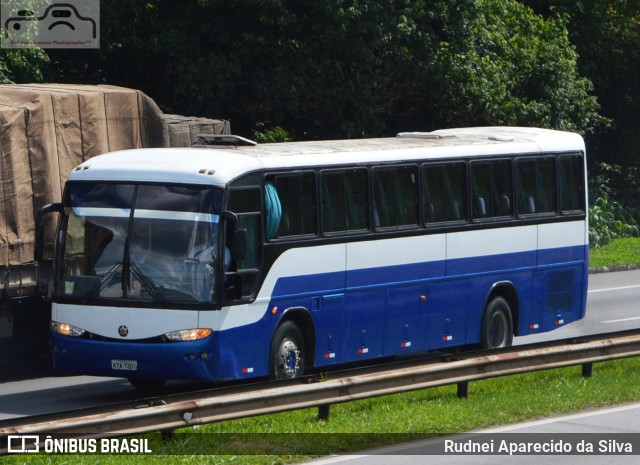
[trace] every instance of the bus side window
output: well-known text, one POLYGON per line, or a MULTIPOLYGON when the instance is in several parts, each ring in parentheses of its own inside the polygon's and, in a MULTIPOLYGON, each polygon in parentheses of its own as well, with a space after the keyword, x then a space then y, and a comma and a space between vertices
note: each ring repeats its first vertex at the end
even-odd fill
POLYGON ((425 214, 426 223, 437 223, 445 221, 445 204, 446 206, 444 175, 445 168, 442 165, 433 167, 428 165, 423 168, 423 183, 424 189, 423 202, 423 206, 425 214))
POLYGON ((366 230, 368 226, 367 216, 368 210, 367 179, 367 171, 362 169, 355 170, 323 172, 320 180, 322 203, 321 207, 322 215, 322 229, 325 233, 366 230))
POLYGON ((338 172, 336 173, 323 173, 320 180, 322 204, 321 210, 322 212, 322 230, 326 233, 337 232, 346 230, 345 212, 345 200, 344 173, 338 172))
POLYGON ((585 211, 584 200, 585 194, 583 160, 581 156, 576 155, 574 156, 564 156, 560 158, 559 169, 560 192, 561 200, 561 209, 563 213, 570 212, 581 211, 585 211))
POLYGON ((423 165, 423 207, 425 214, 426 224, 466 220, 466 171, 464 162, 456 162, 445 165, 423 165))
POLYGON ((556 176, 556 162, 554 157, 547 157, 538 160, 536 176, 537 196, 538 211, 541 213, 557 213, 557 199, 556 176))
POLYGON ((533 158, 517 159, 516 164, 517 196, 518 208, 518 214, 524 215, 533 214, 546 214, 557 212, 556 199, 556 192, 555 157, 545 157, 543 158, 533 158))
POLYGON ((513 211, 512 192, 511 160, 496 160, 488 162, 477 162, 471 164, 471 180, 473 215, 474 219, 511 216, 513 211))
POLYGON ((391 168, 375 168, 373 172, 374 207, 374 224, 376 228, 413 226, 418 224, 417 208, 418 204, 418 189, 417 166, 400 166, 391 168))
POLYGON ((315 175, 311 172, 291 175, 277 175, 267 178, 265 186, 265 199, 267 214, 267 239, 274 239, 288 237, 311 235, 316 234, 315 205, 315 175), (273 211, 276 207, 280 212, 273 211))
POLYGON ((467 211, 466 178, 466 164, 463 162, 456 162, 445 167, 445 177, 446 221, 459 221, 468 219, 467 211))

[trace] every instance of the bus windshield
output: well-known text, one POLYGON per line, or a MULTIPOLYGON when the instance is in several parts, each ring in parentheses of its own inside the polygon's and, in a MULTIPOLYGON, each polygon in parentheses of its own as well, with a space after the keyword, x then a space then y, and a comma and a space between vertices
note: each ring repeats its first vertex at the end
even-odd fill
POLYGON ((158 304, 167 307, 176 303, 194 304, 215 302, 217 297, 216 284, 218 266, 222 191, 217 188, 194 186, 116 184, 79 182, 69 183, 65 199, 65 218, 62 223, 57 295, 84 303, 108 299, 126 300, 158 304))

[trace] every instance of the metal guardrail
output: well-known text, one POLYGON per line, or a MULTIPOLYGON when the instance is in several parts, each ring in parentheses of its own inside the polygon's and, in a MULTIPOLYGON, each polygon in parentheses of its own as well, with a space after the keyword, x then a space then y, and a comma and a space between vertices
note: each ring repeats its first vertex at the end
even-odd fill
POLYGON ((432 359, 414 360, 402 363, 335 373, 334 378, 314 381, 306 384, 274 383, 245 387, 236 392, 214 395, 206 391, 175 396, 168 404, 146 406, 139 408, 119 406, 110 411, 104 407, 37 417, 27 417, 0 428, 0 438, 12 434, 64 434, 98 437, 118 436, 168 430, 240 418, 319 406, 321 415, 328 416, 328 406, 355 400, 445 385, 458 384, 458 396, 467 395, 469 382, 490 378, 582 364, 584 376, 590 376, 592 363, 640 355, 640 329, 621 333, 596 335, 579 339, 529 345, 485 352, 466 353, 441 357, 436 362, 432 359))

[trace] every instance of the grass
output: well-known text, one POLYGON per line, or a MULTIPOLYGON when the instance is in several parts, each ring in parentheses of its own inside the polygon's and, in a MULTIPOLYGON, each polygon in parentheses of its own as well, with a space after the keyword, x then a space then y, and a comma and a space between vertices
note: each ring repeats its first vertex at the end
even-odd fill
MULTIPOLYGON (((183 430, 170 439, 154 434, 147 435, 152 449, 158 455, 146 456, 111 455, 95 456, 48 455, 3 457, 3 463, 10 464, 75 465, 80 464, 131 465, 144 463, 154 465, 179 463, 217 465, 231 464, 248 465, 275 465, 301 462, 316 456, 360 451, 364 449, 430 436, 461 432, 524 421, 552 415, 640 400, 640 391, 631 387, 640 385, 640 357, 595 364, 593 378, 581 378, 581 367, 557 369, 475 382, 470 385, 470 399, 457 399, 455 385, 365 400, 332 406, 330 420, 318 421, 316 408, 231 421, 183 430)), ((610 267, 640 264, 640 239, 616 239, 606 246, 591 252, 590 265, 594 267, 610 267)))
POLYGON ((610 243, 600 248, 590 250, 590 266, 595 268, 635 265, 640 264, 640 238, 623 238, 616 239, 610 243))

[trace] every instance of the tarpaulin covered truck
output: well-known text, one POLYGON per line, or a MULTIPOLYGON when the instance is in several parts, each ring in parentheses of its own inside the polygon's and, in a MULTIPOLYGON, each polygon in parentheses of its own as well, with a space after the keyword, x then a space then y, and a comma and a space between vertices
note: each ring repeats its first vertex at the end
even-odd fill
POLYGON ((37 332, 30 326, 39 321, 46 325, 46 316, 32 314, 42 305, 24 305, 24 298, 40 296, 42 289, 38 289, 38 280, 46 283, 50 274, 54 237, 54 224, 49 224, 45 229, 43 258, 39 263, 34 260, 36 216, 41 207, 47 204, 60 201, 67 175, 75 166, 94 156, 115 150, 152 147, 188 146, 194 143, 200 133, 229 134, 229 121, 171 115, 164 115, 153 100, 140 91, 108 85, 91 86, 85 85, 31 84, 26 85, 0 85, 0 171, 2 175, 0 186, 0 292, 2 296, 0 308, 0 364, 14 348, 15 339, 32 339, 37 332), (20 320, 27 325, 21 328, 20 320))

